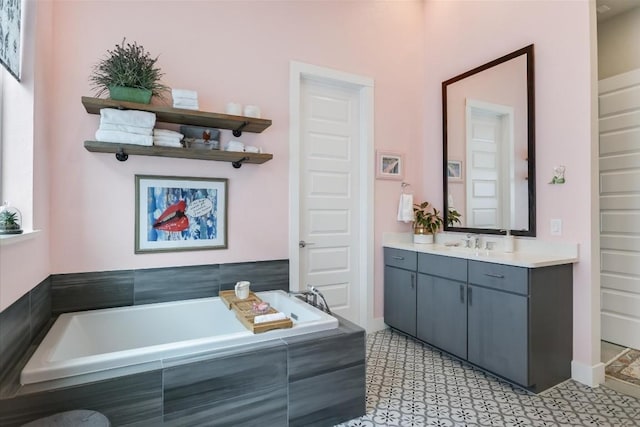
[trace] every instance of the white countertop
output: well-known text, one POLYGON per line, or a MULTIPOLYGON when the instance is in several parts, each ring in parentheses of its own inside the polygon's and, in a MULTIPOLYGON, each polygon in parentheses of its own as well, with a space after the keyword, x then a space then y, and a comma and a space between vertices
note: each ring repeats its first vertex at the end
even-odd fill
POLYGON ((521 238, 516 238, 515 251, 511 253, 503 253, 501 241, 504 237, 492 235, 479 235, 484 249, 484 241, 495 242, 494 249, 489 250, 483 249, 464 248, 461 243, 465 235, 458 233, 438 233, 436 243, 430 244, 413 244, 411 233, 383 233, 383 246, 385 247, 446 256, 522 267, 533 268, 574 263, 578 262, 578 245, 574 243, 558 242, 545 242, 537 239, 521 238), (457 244, 460 246, 450 246, 457 244))

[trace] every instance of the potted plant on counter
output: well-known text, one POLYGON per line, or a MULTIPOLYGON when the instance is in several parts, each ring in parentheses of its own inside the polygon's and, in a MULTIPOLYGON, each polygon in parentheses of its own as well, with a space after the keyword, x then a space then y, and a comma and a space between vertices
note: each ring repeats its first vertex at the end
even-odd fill
POLYGON ((414 234, 413 239, 414 243, 434 243, 434 235, 439 231, 443 224, 443 218, 438 210, 426 201, 420 204, 414 204, 413 208, 414 216, 414 234))
POLYGON ((135 42, 126 44, 124 38, 121 45, 116 44, 114 50, 107 50, 107 56, 99 61, 95 66, 89 79, 98 97, 109 91, 110 99, 148 104, 152 96, 163 97, 163 92, 167 91, 168 87, 159 82, 163 74, 156 64, 158 57, 153 58, 143 47, 135 42))

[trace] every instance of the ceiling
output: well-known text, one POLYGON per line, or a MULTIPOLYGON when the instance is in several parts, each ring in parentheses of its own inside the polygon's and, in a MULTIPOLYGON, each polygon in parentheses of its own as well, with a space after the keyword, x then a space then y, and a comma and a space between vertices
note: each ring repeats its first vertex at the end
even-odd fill
POLYGON ((640 7, 640 0, 596 0, 597 16, 597 21, 600 22, 604 21, 619 14, 626 12, 636 7, 640 7))

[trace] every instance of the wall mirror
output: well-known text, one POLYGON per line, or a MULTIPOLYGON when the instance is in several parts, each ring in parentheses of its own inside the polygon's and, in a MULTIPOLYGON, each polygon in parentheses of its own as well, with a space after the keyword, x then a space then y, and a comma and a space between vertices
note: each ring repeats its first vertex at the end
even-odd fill
POLYGON ((476 233, 503 234, 509 229, 513 235, 535 236, 535 129, 533 44, 452 78, 442 83, 443 117, 443 174, 445 230, 476 233), (451 222, 456 216, 456 212, 460 214, 458 223, 451 222))

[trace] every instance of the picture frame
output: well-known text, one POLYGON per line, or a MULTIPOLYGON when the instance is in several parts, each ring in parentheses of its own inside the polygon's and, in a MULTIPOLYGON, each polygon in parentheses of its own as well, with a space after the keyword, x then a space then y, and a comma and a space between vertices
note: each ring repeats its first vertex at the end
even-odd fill
POLYGON ((227 248, 227 190, 228 180, 224 178, 211 178, 141 175, 135 175, 135 254, 147 253, 223 249, 227 248))
POLYGON ((463 182, 463 169, 461 160, 447 160, 447 177, 449 182, 463 182))
POLYGON ((404 177, 404 156, 400 153, 381 151, 377 151, 376 156, 376 178, 379 179, 402 180, 404 177))

